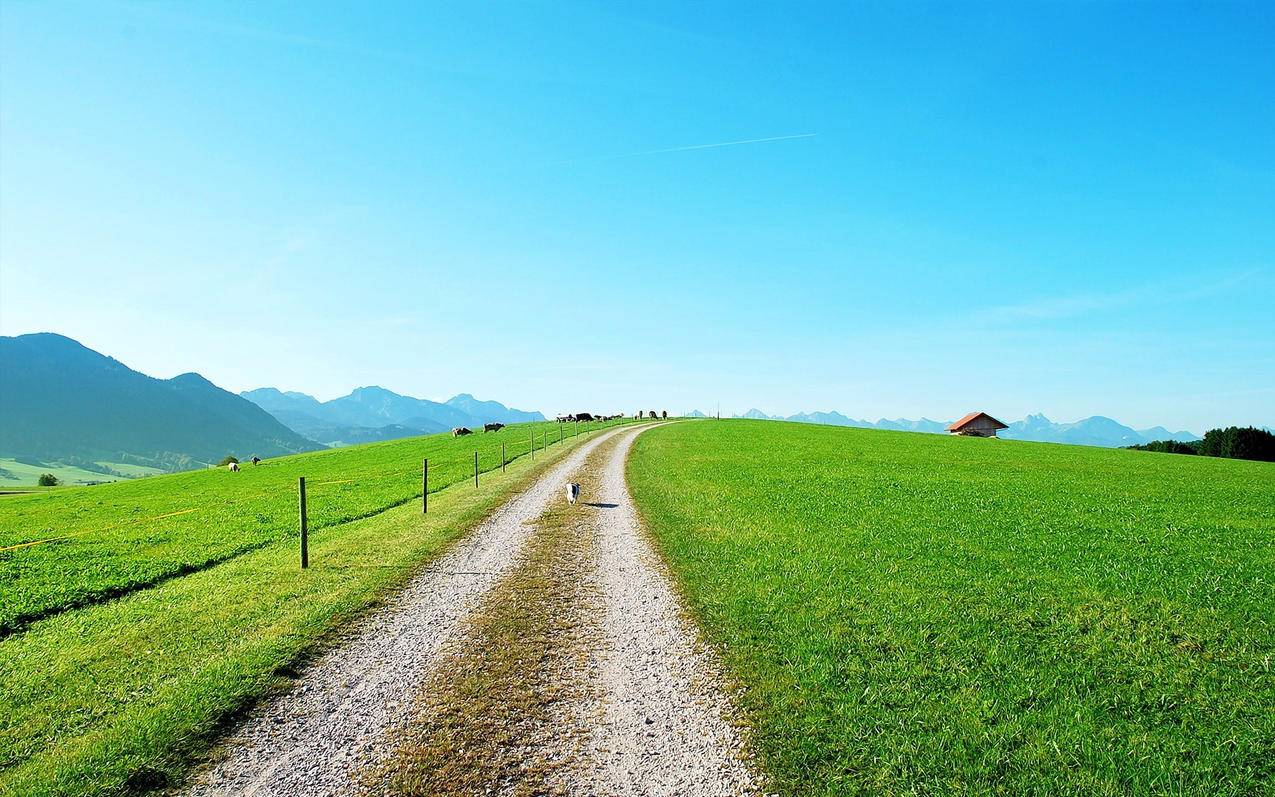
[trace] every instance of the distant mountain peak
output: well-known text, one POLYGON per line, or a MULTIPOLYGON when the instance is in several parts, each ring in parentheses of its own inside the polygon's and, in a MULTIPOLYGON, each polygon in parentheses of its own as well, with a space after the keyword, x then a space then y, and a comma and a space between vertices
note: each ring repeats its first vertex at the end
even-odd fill
POLYGON ((407 396, 377 385, 357 387, 345 396, 322 403, 303 393, 282 394, 275 390, 258 389, 241 395, 256 403, 286 425, 313 440, 327 444, 342 444, 357 440, 388 439, 438 432, 458 426, 479 426, 490 422, 513 423, 543 420, 543 414, 510 408, 496 401, 480 401, 468 393, 461 393, 444 403, 407 396))
POLYGON ((186 372, 173 377, 169 381, 171 383, 184 385, 189 384, 194 385, 216 387, 211 381, 196 372, 186 372))
POLYGON ((62 345, 75 348, 92 350, 80 342, 72 338, 62 334, 53 332, 36 332, 16 336, 12 339, 19 341, 26 341, 40 343, 46 345, 62 345))
POLYGON ((5 374, 5 390, 0 392, 0 419, 21 419, 13 428, 4 428, 1 455, 21 455, 52 462, 74 459, 125 461, 173 470, 216 461, 227 453, 275 455, 310 450, 321 447, 295 433, 254 403, 221 389, 201 375, 190 371, 166 380, 142 374, 65 336, 49 333, 14 338, 0 337, 0 371, 5 374))
MULTIPOLYGON (((1012 423, 999 436, 1011 439, 1110 447, 1119 447, 1148 442, 1157 439, 1172 439, 1184 442, 1199 440, 1198 436, 1188 432, 1170 433, 1162 427, 1155 427, 1139 432, 1108 417, 1096 415, 1071 423, 1054 423, 1042 413, 1028 414, 1023 420, 1012 423)), ((801 412, 785 419, 797 422, 899 431, 945 434, 948 422, 942 422, 923 417, 919 420, 879 418, 876 422, 858 421, 834 411, 824 412, 801 412)), ((755 407, 740 417, 761 420, 773 418, 755 407)))

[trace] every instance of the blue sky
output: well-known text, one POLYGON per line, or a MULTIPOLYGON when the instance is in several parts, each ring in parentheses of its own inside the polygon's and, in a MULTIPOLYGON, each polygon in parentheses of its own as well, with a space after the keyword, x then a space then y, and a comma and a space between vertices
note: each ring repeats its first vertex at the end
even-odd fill
POLYGON ((1010 420, 1039 410, 1060 421, 1101 413, 1135 425, 1202 430, 1221 423, 1275 424, 1275 4, 614 4, 29 3, 5 1, 0 20, 0 333, 57 330, 157 377, 194 369, 231 390, 271 385, 330 398, 367 383, 437 399, 463 391, 549 412, 572 407, 792 411, 835 408, 856 417, 955 417, 978 408, 1010 420))

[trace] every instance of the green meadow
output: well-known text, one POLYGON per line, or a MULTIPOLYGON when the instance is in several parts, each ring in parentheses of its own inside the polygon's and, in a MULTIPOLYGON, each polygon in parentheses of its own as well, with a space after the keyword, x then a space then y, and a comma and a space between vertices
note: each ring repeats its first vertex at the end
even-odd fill
POLYGON ((298 534, 297 477, 306 476, 309 526, 316 533, 421 498, 423 459, 430 459, 430 492, 473 478, 474 452, 478 451, 480 472, 500 470, 503 444, 508 461, 530 453, 533 436, 538 447, 578 430, 551 422, 510 426, 499 432, 455 438, 442 434, 297 455, 244 465, 238 474, 219 468, 110 484, 7 496, 0 500, 0 638, 35 619, 132 592, 177 576, 195 572, 298 534))
POLYGON ((9 458, 0 458, 0 489, 30 487, 36 485, 40 476, 47 473, 54 475, 62 485, 79 485, 118 481, 122 479, 161 474, 163 472, 155 468, 125 463, 98 462, 121 475, 108 474, 69 465, 57 464, 34 465, 9 458))
POLYGON ((751 421, 707 421, 656 428, 639 437, 628 466, 633 493, 684 594, 735 681, 753 730, 752 740, 777 791, 785 795, 917 794, 1259 795, 1275 789, 1275 464, 1102 449, 751 421))
MULTIPOLYGON (((88 795, 144 792, 177 783, 236 713, 288 681, 289 674, 333 632, 395 588, 554 461, 602 428, 599 424, 558 444, 556 424, 540 424, 501 433, 514 460, 502 474, 499 458, 500 435, 421 438, 297 456, 232 475, 226 472, 181 474, 120 485, 55 491, 34 501, 15 495, 0 502, 5 532, 12 540, 50 531, 40 526, 64 515, 80 522, 51 529, 57 531, 108 523, 133 505, 142 517, 193 504, 218 507, 221 530, 208 519, 179 533, 156 536, 156 526, 125 526, 91 542, 77 537, 49 547, 62 556, 42 558, 39 566, 60 567, 67 580, 78 565, 87 580, 114 545, 122 562, 173 561, 183 545, 215 546, 218 536, 235 539, 247 528, 264 527, 263 541, 216 564, 35 620, 0 639, 0 795, 88 795), (325 507, 325 494, 316 486, 313 506, 324 521, 311 537, 309 570, 299 569, 295 531, 297 474, 320 481, 347 477, 378 491, 368 500, 348 491, 325 507), (431 460, 429 515, 420 513, 419 457, 431 460), (548 449, 528 458, 530 432, 554 434, 548 449), (471 481, 475 446, 487 472, 477 490, 471 481), (155 534, 161 555, 152 556, 145 539, 155 534), (278 528, 255 522, 259 514, 278 518, 278 528), (376 513, 376 504, 401 504, 376 513)), ((49 576, 17 559, 43 545, 7 552, 4 595, 37 594, 49 576)))

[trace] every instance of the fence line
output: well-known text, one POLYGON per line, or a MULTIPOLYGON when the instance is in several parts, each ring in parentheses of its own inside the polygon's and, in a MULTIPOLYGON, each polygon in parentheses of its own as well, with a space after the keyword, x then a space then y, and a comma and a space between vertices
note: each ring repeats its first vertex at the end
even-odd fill
MULTIPOLYGON (((83 530, 41 539, 19 543, 0 548, 0 552, 7 552, 92 534, 103 533, 138 524, 156 521, 198 512, 201 508, 195 507, 170 512, 155 516, 125 521, 101 528, 83 530)), ((310 483, 309 488, 369 481, 388 481, 403 478, 396 474, 379 477, 363 477, 310 483)), ((528 455, 535 460, 536 444, 533 429, 530 430, 529 451, 524 454, 515 454, 511 457, 507 456, 507 443, 502 442, 502 472, 506 470, 507 464, 528 455)), ((276 489, 264 489, 245 496, 239 496, 239 502, 278 494, 276 489)), ((412 495, 402 500, 393 502, 378 510, 371 513, 376 514, 414 499, 412 495)), ((322 528, 368 517, 371 514, 358 513, 358 515, 350 520, 329 524, 322 524, 316 528, 322 528)), ((423 481, 421 497, 427 507, 428 484, 423 481)), ((549 439, 547 430, 542 434, 541 451, 546 450, 549 439)), ((495 470, 494 466, 487 471, 475 470, 475 484, 478 484, 478 474, 495 470)), ((438 492, 459 482, 452 482, 433 490, 438 492)), ((572 437, 578 436, 580 432, 577 422, 572 437)), ((559 442, 562 442, 562 430, 559 424, 559 442)), ((595 431, 586 424, 585 433, 595 431)), ((598 429, 607 428, 605 424, 598 429)))

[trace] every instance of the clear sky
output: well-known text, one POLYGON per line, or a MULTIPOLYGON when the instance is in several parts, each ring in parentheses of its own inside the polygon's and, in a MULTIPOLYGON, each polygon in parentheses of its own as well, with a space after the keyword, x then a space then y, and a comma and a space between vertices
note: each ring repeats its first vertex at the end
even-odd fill
POLYGON ((1037 410, 1064 422, 1093 414, 1199 432, 1217 424, 1275 423, 1275 4, 592 3, 2 3, 0 14, 0 334, 57 330, 156 377, 194 370, 231 390, 270 385, 331 398, 368 383, 434 399, 462 391, 549 413, 568 408, 766 411, 837 409, 855 417, 954 417, 979 408, 1010 421, 1037 410))

